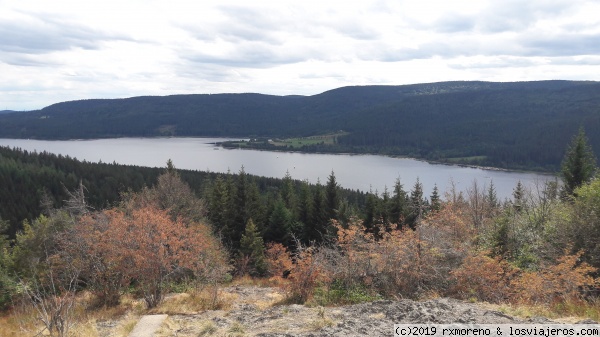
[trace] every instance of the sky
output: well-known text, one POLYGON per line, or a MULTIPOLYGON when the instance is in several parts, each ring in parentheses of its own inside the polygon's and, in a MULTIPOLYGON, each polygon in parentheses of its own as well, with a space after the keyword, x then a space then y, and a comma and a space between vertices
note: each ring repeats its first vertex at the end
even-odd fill
POLYGON ((410 0, 354 1, 302 0, 288 1, 198 0, 194 1, 124 0, 83 1, 79 0, 0 0, 0 110, 32 110, 63 101, 94 98, 118 98, 147 95, 195 94, 253 92, 277 95, 312 95, 343 86, 358 85, 395 85, 460 80, 507 81, 524 81, 558 79, 575 80, 600 80, 600 1, 568 0, 410 0))

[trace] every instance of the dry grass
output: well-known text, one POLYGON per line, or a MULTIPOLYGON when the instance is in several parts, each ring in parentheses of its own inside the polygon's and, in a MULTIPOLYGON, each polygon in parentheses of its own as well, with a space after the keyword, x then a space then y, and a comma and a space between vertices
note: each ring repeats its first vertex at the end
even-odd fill
POLYGON ((172 336, 182 329, 182 326, 171 318, 172 317, 167 317, 163 322, 160 328, 156 331, 155 335, 160 336, 172 336))
POLYGON ((264 299, 256 300, 254 303, 259 310, 264 310, 273 306, 279 303, 285 299, 285 297, 282 293, 276 292, 271 292, 267 294, 266 295, 264 299))
POLYGON ((325 318, 318 318, 314 320, 309 322, 307 326, 308 326, 309 330, 313 331, 317 331, 325 327, 330 327, 334 325, 335 324, 333 320, 327 317, 325 318))
POLYGON ((82 323, 75 326, 73 328, 70 333, 70 335, 78 336, 95 337, 99 335, 99 331, 98 331, 96 323, 93 321, 87 321, 89 322, 82 323))
POLYGON ((232 307, 233 303, 237 298, 237 295, 225 292, 221 290, 217 290, 217 295, 214 299, 214 289, 206 288, 201 291, 188 293, 175 294, 170 296, 155 308, 149 311, 150 314, 167 314, 171 315, 178 314, 194 314, 208 310, 228 310, 232 307))
POLYGON ((244 276, 234 278, 231 283, 231 286, 260 286, 260 279, 251 277, 252 276, 246 275, 242 275, 244 276))
POLYGON ((210 336, 217 332, 218 329, 215 324, 211 321, 203 321, 200 326, 199 332, 198 336, 210 336))
POLYGON ((0 334, 1 337, 15 337, 27 335, 35 335, 34 331, 36 331, 36 325, 34 324, 24 317, 18 317, 9 313, 4 316, 0 317, 0 334))
POLYGON ((243 275, 245 276, 238 277, 233 280, 230 285, 233 286, 246 286, 269 287, 274 287, 283 288, 290 283, 290 281, 281 277, 259 278, 255 278, 248 275, 243 275))
POLYGON ((386 314, 384 312, 381 312, 377 313, 369 315, 370 318, 373 319, 378 320, 382 320, 386 318, 386 314))
POLYGON ((325 327, 330 327, 334 325, 334 321, 326 315, 326 313, 325 308, 321 307, 317 307, 317 315, 316 319, 312 320, 307 324, 308 328, 312 331, 317 331, 325 327))
MULTIPOLYGON (((73 325, 70 331, 69 335, 77 336, 94 337, 99 335, 98 327, 98 323, 109 321, 113 321, 117 322, 119 333, 115 336, 127 336, 132 329, 140 315, 144 313, 145 307, 143 302, 135 299, 129 295, 123 296, 120 305, 113 307, 96 307, 94 304, 94 297, 88 292, 81 292, 77 297, 72 319, 73 325)), ((18 304, 11 310, 3 313, 0 317, 0 337, 34 336, 43 330, 43 326, 39 321, 35 312, 32 307, 27 304, 18 304)))
POLYGON ((129 316, 127 317, 121 321, 117 329, 117 333, 116 337, 126 337, 132 332, 140 318, 139 316, 129 316))
POLYGON ((236 337, 245 335, 245 329, 242 324, 236 321, 231 324, 227 331, 227 336, 236 337))

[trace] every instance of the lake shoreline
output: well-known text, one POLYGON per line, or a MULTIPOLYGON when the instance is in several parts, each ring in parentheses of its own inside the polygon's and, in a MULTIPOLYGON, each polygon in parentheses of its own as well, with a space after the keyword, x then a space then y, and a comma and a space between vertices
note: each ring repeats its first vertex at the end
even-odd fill
POLYGON ((272 149, 256 148, 244 146, 241 146, 237 148, 229 146, 224 146, 225 142, 218 142, 213 144, 227 150, 235 149, 244 150, 289 153, 314 154, 333 155, 339 155, 356 156, 367 155, 387 157, 390 158, 414 160, 434 165, 440 165, 469 168, 478 169, 489 171, 493 171, 513 173, 527 173, 557 177, 559 176, 557 172, 540 171, 520 169, 511 169, 488 166, 484 166, 471 164, 453 163, 425 159, 398 155, 389 155, 377 153, 372 153, 366 152, 362 153, 350 152, 333 152, 311 151, 303 151, 300 149, 296 150, 284 149, 272 149))
MULTIPOLYGON (((251 138, 242 138, 224 136, 218 137, 186 136, 154 136, 150 137, 114 137, 96 138, 74 139, 47 139, 33 138, 25 140, 51 141, 88 141, 114 139, 171 139, 175 138, 190 139, 226 139, 225 141, 217 142, 210 142, 206 144, 218 146, 224 149, 235 149, 273 152, 310 154, 357 156, 364 155, 380 156, 390 158, 414 160, 434 165, 440 165, 478 169, 489 171, 505 172, 512 173, 527 173, 558 177, 558 172, 541 171, 522 169, 510 169, 491 166, 487 166, 459 163, 453 163, 399 155, 393 155, 377 153, 363 152, 326 152, 318 151, 312 152, 308 151, 284 149, 271 149, 244 147, 238 147, 224 146, 225 143, 235 141, 247 141, 251 138)), ((26 138, 3 138, 17 140, 26 138)))
POLYGON ((360 153, 310 153, 295 151, 269 151, 269 149, 249 151, 241 151, 244 147, 225 148, 219 147, 216 143, 235 138, 181 137, 124 137, 63 141, 52 141, 17 139, 0 139, 0 144, 28 151, 47 152, 73 157, 81 161, 111 163, 151 167, 163 167, 170 158, 178 169, 223 173, 235 171, 243 167, 246 173, 262 177, 283 178, 287 172, 296 180, 306 180, 312 183, 324 182, 333 171, 341 187, 366 192, 383 192, 391 186, 400 178, 408 190, 418 181, 422 184, 424 191, 431 191, 437 185, 440 190, 445 191, 455 185, 460 191, 466 191, 476 179, 483 187, 493 182, 500 199, 511 197, 514 188, 520 180, 525 185, 533 186, 539 181, 555 180, 551 175, 463 165, 431 162, 407 157, 360 153))

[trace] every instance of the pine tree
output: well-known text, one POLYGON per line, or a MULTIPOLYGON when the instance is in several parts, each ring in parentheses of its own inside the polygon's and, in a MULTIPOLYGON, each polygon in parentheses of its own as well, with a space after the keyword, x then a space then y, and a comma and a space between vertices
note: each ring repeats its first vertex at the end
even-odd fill
POLYGON ((267 266, 264 253, 265 249, 263 239, 260 235, 258 229, 252 219, 249 219, 245 227, 244 233, 241 235, 239 253, 241 258, 248 261, 248 265, 250 268, 249 273, 262 276, 267 272, 267 266))
POLYGON ((209 208, 208 217, 216 231, 220 231, 226 226, 227 222, 228 204, 229 197, 225 180, 220 174, 213 182, 210 192, 209 197, 209 208))
POLYGON ((228 195, 228 214, 227 225, 223 229, 222 233, 226 242, 231 245, 231 248, 235 251, 239 250, 241 237, 245 227, 250 217, 247 211, 248 209, 248 178, 242 166, 235 182, 231 179, 227 181, 228 195))
POLYGON ((371 233, 375 231, 375 225, 377 221, 378 213, 378 198, 376 194, 369 192, 366 197, 365 210, 365 216, 363 220, 363 225, 367 231, 371 232, 371 233))
POLYGON ((9 256, 8 255, 9 243, 8 236, 4 234, 8 232, 8 222, 2 220, 0 216, 0 310, 1 310, 8 306, 11 302, 12 295, 16 292, 16 283, 10 276, 8 269, 9 256))
POLYGON ((398 178, 395 183, 394 188, 393 195, 390 201, 390 205, 388 206, 389 212, 389 221, 393 224, 397 224, 398 228, 402 227, 405 221, 407 214, 408 206, 407 193, 403 190, 403 186, 401 183, 400 178, 398 178))
POLYGON ((289 210, 287 209, 283 200, 279 199, 275 203, 269 219, 269 225, 265 235, 266 242, 277 242, 289 246, 292 240, 292 234, 293 223, 292 216, 289 210))
POLYGON ((171 159, 168 159, 167 164, 167 172, 170 173, 175 173, 176 171, 175 167, 171 159))
POLYGON ((438 211, 441 207, 441 202, 437 185, 438 184, 434 184, 434 188, 432 194, 430 198, 431 202, 431 209, 434 211, 438 211))
POLYGON ((491 208, 495 208, 499 206, 499 201, 498 201, 496 192, 495 187, 492 180, 490 183, 487 194, 487 201, 490 207, 491 208))
POLYGON ((282 182, 281 193, 280 193, 283 200, 287 209, 294 214, 296 213, 297 205, 296 194, 293 181, 289 171, 287 171, 284 177, 282 182))
POLYGON ((327 211, 326 199, 323 187, 318 181, 313 194, 312 209, 312 215, 311 219, 305 228, 305 233, 309 242, 315 241, 316 242, 322 242, 326 237, 328 231, 327 229, 329 221, 327 211))
POLYGON ((247 191, 246 212, 248 219, 251 218, 253 219, 259 229, 262 229, 264 225, 267 220, 265 217, 265 207, 262 201, 258 185, 253 178, 249 178, 248 181, 247 191))
POLYGON ((594 176, 596 169, 596 160, 592 149, 588 142, 583 128, 581 128, 578 134, 574 137, 567 150, 562 163, 561 174, 564 183, 563 190, 563 195, 568 196, 573 195, 575 189, 585 183, 589 182, 594 176))
POLYGON ((390 230, 390 214, 389 210, 390 200, 390 195, 386 185, 384 189, 380 203, 380 211, 379 211, 382 224, 385 226, 386 230, 390 230))
POLYGON ((500 202, 497 197, 496 190, 492 180, 491 180, 484 199, 485 201, 485 217, 492 218, 496 217, 500 210, 500 202))
POLYGON ((337 219, 337 213, 339 206, 339 200, 338 191, 339 187, 338 185, 333 170, 328 178, 328 181, 326 185, 326 213, 329 220, 333 219, 337 219))
POLYGON ((413 188, 411 191, 409 208, 410 212, 407 221, 410 227, 414 229, 416 226, 419 219, 424 215, 425 207, 426 203, 423 197, 423 187, 418 177, 413 188))
POLYGON ((520 180, 519 180, 514 190, 513 191, 513 206, 516 212, 519 212, 523 210, 524 204, 525 191, 523 186, 520 180))
POLYGON ((310 241, 307 235, 307 229, 312 219, 312 196, 310 192, 310 186, 305 180, 300 187, 300 194, 298 200, 298 219, 301 224, 302 228, 302 238, 305 244, 310 242, 310 241))

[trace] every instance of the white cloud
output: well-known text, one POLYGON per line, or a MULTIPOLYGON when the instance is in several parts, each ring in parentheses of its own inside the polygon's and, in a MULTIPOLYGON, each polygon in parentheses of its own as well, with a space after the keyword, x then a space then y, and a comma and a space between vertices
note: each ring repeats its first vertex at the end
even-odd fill
POLYGON ((250 2, 234 0, 173 1, 141 0, 89 2, 70 0, 43 1, 5 0, 0 3, 0 86, 0 109, 33 109, 64 100, 100 97, 125 97, 137 95, 160 95, 184 93, 256 92, 272 94, 314 94, 344 85, 401 84, 453 80, 482 80, 497 81, 557 79, 598 79, 600 50, 600 4, 590 0, 515 0, 499 1, 385 0, 341 3, 330 1, 305 0, 301 2, 289 0, 250 2))

